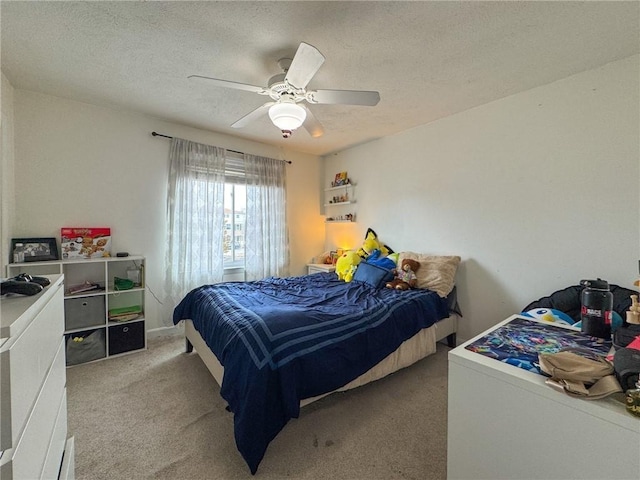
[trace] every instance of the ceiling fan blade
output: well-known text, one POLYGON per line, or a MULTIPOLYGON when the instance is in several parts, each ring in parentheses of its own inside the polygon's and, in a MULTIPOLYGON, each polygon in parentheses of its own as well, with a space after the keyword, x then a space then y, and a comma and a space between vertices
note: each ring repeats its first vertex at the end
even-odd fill
POLYGON ((255 120, 268 112, 269 107, 270 107, 276 102, 267 102, 261 106, 241 118, 231 125, 232 128, 242 128, 251 122, 255 120))
POLYGON ((267 90, 263 87, 231 81, 208 77, 197 75, 191 75, 187 78, 201 81, 199 80, 204 80, 210 85, 247 91, 255 93, 263 94, 267 94, 267 90))
POLYGON ((354 105, 373 106, 377 105, 380 99, 379 91, 363 91, 341 90, 318 90, 316 91, 307 92, 307 98, 310 103, 327 104, 337 104, 354 105))
POLYGON ((319 69, 326 59, 316 48, 303 42, 299 46, 288 70, 285 79, 289 84, 296 88, 301 89, 305 88, 309 82, 319 69))
POLYGON ((306 117, 303 126, 313 138, 318 138, 324 134, 324 130, 321 124, 312 113, 310 109, 303 105, 299 105, 305 109, 306 113, 306 117))

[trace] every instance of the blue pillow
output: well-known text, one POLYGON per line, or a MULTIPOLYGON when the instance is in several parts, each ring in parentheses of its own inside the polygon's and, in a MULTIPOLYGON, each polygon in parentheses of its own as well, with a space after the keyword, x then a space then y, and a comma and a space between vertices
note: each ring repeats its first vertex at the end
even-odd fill
POLYGON ((381 288, 387 282, 393 280, 394 276, 390 270, 365 262, 361 262, 356 269, 353 279, 355 281, 359 281, 370 285, 375 288, 381 288))

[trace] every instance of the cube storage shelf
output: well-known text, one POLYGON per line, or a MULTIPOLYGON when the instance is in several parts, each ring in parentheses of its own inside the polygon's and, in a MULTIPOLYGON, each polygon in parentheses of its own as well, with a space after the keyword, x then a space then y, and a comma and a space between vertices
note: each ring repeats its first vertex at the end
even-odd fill
POLYGON ((145 319, 145 291, 144 278, 145 258, 141 256, 129 256, 127 257, 108 257, 96 259, 82 259, 36 262, 12 263, 7 266, 7 277, 14 277, 21 273, 33 275, 64 274, 64 294, 66 361, 67 366, 98 360, 146 349, 147 345, 145 319), (126 281, 131 279, 133 287, 125 289, 116 289, 116 277, 126 281))

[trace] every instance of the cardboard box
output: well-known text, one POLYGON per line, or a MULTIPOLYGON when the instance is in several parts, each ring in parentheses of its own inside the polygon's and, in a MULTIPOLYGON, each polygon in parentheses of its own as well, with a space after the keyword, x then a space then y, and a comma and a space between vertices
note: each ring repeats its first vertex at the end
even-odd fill
POLYGON ((111 237, 110 228, 76 228, 66 227, 61 229, 61 247, 63 259, 109 257, 111 253, 111 237))

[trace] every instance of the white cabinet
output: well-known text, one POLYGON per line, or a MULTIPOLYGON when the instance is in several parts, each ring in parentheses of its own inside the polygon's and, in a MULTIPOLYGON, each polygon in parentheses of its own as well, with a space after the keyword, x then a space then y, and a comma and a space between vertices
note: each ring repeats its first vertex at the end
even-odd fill
POLYGON ((73 448, 66 449, 74 442, 67 440, 67 418, 64 327, 63 275, 50 275, 51 284, 35 296, 4 296, 0 301, 2 315, 0 323, 0 402, 1 406, 0 427, 0 475, 3 480, 20 479, 42 479, 73 478, 73 448), (64 464, 64 475, 58 477, 64 464))
POLYGON ((349 183, 344 185, 325 189, 324 194, 324 204, 326 215, 325 223, 355 222, 355 213, 353 210, 353 206, 356 202, 354 195, 354 184, 349 183))
POLYGON ((307 264, 308 270, 308 274, 311 274, 325 272, 335 272, 335 265, 325 264, 307 264))
POLYGON ((55 273, 63 273, 65 278, 64 293, 64 330, 66 342, 66 365, 72 365, 146 349, 144 266, 145 258, 141 256, 129 256, 127 257, 115 257, 39 262, 15 263, 9 264, 7 268, 9 278, 22 273, 37 275, 55 273))
POLYGON ((614 397, 590 401, 570 397, 547 386, 543 376, 468 350, 467 346, 518 316, 514 315, 499 324, 449 352, 448 401, 448 431, 447 470, 449 479, 494 479, 498 478, 521 479, 621 479, 640 478, 640 420, 626 412, 624 404, 614 397))

